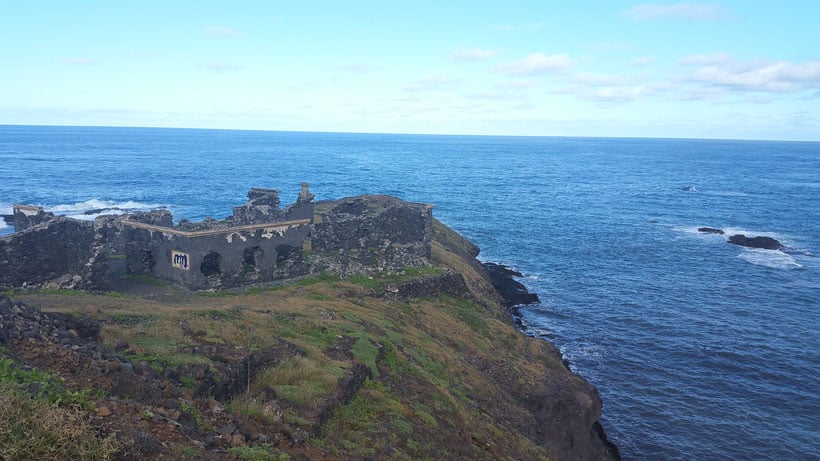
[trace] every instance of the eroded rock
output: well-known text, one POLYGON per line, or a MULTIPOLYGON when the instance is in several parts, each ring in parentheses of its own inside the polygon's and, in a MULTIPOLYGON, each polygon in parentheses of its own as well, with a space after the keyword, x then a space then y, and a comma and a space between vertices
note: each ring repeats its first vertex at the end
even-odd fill
POLYGON ((737 234, 729 237, 728 242, 737 245, 751 248, 755 248, 771 250, 779 250, 783 248, 783 245, 777 240, 771 237, 762 236, 748 237, 743 234, 737 234))

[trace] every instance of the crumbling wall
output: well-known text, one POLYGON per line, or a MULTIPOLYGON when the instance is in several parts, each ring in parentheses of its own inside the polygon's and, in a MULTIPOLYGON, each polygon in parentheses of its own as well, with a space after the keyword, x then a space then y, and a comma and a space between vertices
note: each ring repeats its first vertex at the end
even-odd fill
POLYGON ((42 223, 31 226, 0 239, 0 287, 5 288, 28 287, 85 288, 95 285, 96 280, 89 280, 89 267, 88 263, 91 258, 95 232, 93 223, 62 217, 57 217, 42 223))
POLYGON ((400 270, 405 267, 429 264, 431 253, 432 225, 432 207, 426 204, 403 202, 396 198, 380 196, 363 196, 344 200, 335 204, 321 216, 321 220, 313 223, 311 236, 312 256, 317 270, 327 270, 343 274, 388 270, 400 270))
POLYGON ((15 231, 19 232, 34 226, 47 222, 55 217, 53 213, 44 211, 42 207, 27 205, 13 205, 13 222, 15 227, 15 231))
POLYGON ((127 242, 126 259, 129 272, 150 273, 158 277, 176 282, 193 289, 214 288, 227 288, 304 275, 310 270, 304 262, 303 247, 310 234, 310 227, 306 224, 278 225, 272 223, 269 227, 221 232, 210 235, 191 235, 187 233, 175 232, 171 229, 157 230, 133 227, 127 230, 127 242))

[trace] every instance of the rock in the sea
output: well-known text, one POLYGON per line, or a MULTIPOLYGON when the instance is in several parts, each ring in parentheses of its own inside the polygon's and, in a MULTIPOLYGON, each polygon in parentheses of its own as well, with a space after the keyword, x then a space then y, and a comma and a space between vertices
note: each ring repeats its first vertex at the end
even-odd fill
POLYGON ((783 245, 777 240, 773 238, 764 236, 751 237, 747 237, 743 234, 737 234, 729 237, 729 243, 746 247, 773 250, 778 250, 783 248, 783 245))
POLYGON ((709 233, 723 235, 724 231, 721 229, 714 228, 710 227, 701 227, 697 229, 697 231, 703 233, 709 233))
POLYGON ((534 304, 541 302, 536 293, 529 293, 527 289, 524 285, 512 277, 523 277, 521 273, 513 270, 504 265, 488 262, 483 264, 489 274, 492 285, 496 288, 508 307, 517 305, 534 304))

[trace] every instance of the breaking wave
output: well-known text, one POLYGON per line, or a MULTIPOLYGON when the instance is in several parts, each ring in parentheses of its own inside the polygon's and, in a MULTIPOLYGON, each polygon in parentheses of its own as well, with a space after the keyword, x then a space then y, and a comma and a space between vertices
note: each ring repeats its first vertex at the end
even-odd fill
POLYGON ((51 206, 44 206, 44 209, 57 215, 64 215, 72 218, 84 220, 93 220, 97 217, 103 215, 116 215, 141 211, 148 211, 161 208, 170 208, 170 205, 144 203, 133 201, 128 201, 120 202, 95 199, 91 199, 86 201, 72 204, 63 204, 51 206))
POLYGON ((742 252, 737 257, 755 265, 778 269, 798 269, 803 267, 790 255, 778 250, 773 250, 750 248, 743 248, 742 252))

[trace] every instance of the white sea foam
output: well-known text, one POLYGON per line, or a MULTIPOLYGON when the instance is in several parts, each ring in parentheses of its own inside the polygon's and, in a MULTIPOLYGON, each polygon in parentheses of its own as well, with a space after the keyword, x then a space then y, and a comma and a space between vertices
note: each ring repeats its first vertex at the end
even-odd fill
POLYGON ((750 248, 743 248, 742 252, 737 257, 755 265, 778 269, 798 269, 803 267, 790 255, 778 250, 773 250, 750 248))
MULTIPOLYGON (((0 202, 0 215, 11 215, 13 212, 13 207, 9 204, 0 202)), ((7 225, 4 220, 0 217, 0 234, 5 233, 11 226, 7 225)))
POLYGON ((63 204, 52 206, 44 206, 45 210, 58 215, 64 215, 68 217, 83 220, 92 220, 101 215, 116 215, 133 212, 142 211, 147 211, 159 208, 168 208, 169 205, 144 203, 129 200, 129 201, 120 202, 105 200, 92 199, 85 201, 72 204, 63 204))

